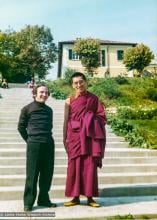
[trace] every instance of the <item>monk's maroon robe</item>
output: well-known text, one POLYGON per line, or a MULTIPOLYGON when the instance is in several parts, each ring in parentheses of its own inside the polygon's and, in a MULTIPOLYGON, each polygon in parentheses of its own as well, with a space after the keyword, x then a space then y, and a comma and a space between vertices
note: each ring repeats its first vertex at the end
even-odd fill
POLYGON ((69 116, 67 134, 67 141, 66 139, 68 150, 68 162, 67 175, 65 195, 71 197, 82 195, 89 196, 98 196, 98 186, 97 167, 102 167, 102 158, 104 157, 104 153, 106 140, 106 136, 105 129, 106 119, 105 115, 104 108, 100 102, 99 103, 98 97, 91 93, 88 92, 83 95, 79 96, 75 99, 71 99, 69 116))

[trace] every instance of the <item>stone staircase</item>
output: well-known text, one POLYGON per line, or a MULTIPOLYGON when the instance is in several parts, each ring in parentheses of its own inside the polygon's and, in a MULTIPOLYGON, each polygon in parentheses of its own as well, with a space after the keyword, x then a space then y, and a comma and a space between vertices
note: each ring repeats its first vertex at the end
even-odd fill
MULTIPOLYGON (((145 196, 157 194, 157 151, 153 150, 133 148, 130 148, 128 144, 122 137, 118 137, 114 134, 109 126, 107 126, 107 143, 105 156, 102 169, 99 169, 99 185, 100 197, 132 196, 145 196)), ((0 99, 0 201, 8 200, 22 200, 24 187, 25 177, 26 145, 25 143, 18 133, 17 128, 17 124, 21 108, 25 105, 32 101, 31 90, 24 88, 11 88, 9 89, 0 89, 0 94, 2 95, 2 99, 0 99)), ((63 119, 64 101, 59 101, 49 98, 47 104, 53 108, 54 112, 54 117, 53 134, 55 141, 56 150, 55 159, 55 171, 52 185, 50 193, 51 197, 61 199, 65 198, 64 194, 67 162, 67 157, 62 142, 62 129, 63 119)))

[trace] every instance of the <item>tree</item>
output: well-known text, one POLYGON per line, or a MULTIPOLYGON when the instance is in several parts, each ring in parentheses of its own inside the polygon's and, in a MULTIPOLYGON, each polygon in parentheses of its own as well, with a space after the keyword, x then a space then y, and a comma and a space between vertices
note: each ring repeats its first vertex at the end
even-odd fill
POLYGON ((100 65, 100 44, 99 40, 94 39, 90 38, 84 39, 78 38, 75 43, 74 46, 74 50, 80 57, 82 65, 84 66, 86 71, 90 74, 93 75, 94 72, 96 68, 98 68, 100 65))
POLYGON ((52 64, 56 61, 57 57, 57 49, 54 43, 53 42, 53 37, 51 33, 49 28, 47 28, 44 26, 39 27, 38 25, 33 26, 27 25, 26 27, 19 32, 15 33, 13 37, 16 43, 16 47, 14 53, 16 61, 16 71, 26 76, 32 77, 37 76, 41 79, 46 78, 44 77, 48 74, 48 70, 52 67, 52 64))
POLYGON ((27 25, 25 28, 18 32, 12 31, 14 30, 9 30, 4 33, 0 32, 0 72, 2 72, 2 76, 10 81, 23 82, 37 75, 40 79, 44 79, 47 74, 49 69, 52 68, 52 64, 56 61, 57 57, 57 48, 53 42, 53 37, 49 29, 44 26, 39 27, 38 25, 33 26, 27 25))
POLYGON ((137 70, 138 74, 138 76, 141 76, 145 67, 149 65, 151 61, 154 57, 153 53, 150 50, 150 48, 143 44, 140 44, 136 46, 137 47, 127 49, 124 53, 124 57, 123 62, 124 63, 126 67, 129 71, 134 69, 137 70))
POLYGON ((2 78, 4 78, 8 79, 8 73, 12 67, 13 59, 12 49, 11 51, 12 44, 14 42, 11 42, 9 33, 4 33, 0 31, 0 71, 2 75, 2 78))

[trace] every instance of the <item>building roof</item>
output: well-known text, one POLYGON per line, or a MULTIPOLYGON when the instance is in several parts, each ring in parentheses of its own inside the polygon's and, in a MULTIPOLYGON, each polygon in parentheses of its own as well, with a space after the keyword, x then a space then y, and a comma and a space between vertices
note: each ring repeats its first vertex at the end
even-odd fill
MULTIPOLYGON (((130 45, 135 46, 138 44, 136 43, 127 42, 113 41, 107 40, 103 40, 97 39, 99 40, 101 45, 130 45)), ((70 40, 68 41, 62 41, 58 43, 60 44, 73 44, 77 41, 75 40, 70 40)))

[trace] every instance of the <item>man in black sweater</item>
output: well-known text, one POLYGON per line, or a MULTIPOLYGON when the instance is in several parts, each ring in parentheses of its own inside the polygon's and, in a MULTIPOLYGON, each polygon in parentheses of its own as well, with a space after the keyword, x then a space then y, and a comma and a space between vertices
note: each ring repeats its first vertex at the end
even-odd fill
POLYGON ((48 88, 44 85, 37 85, 33 90, 34 102, 31 103, 22 108, 19 120, 18 126, 18 130, 22 137, 27 143, 27 153, 26 158, 27 156, 26 167, 26 178, 24 194, 24 211, 31 211, 36 198, 37 192, 37 182, 39 177, 39 191, 37 203, 40 206, 52 207, 56 207, 57 204, 51 203, 48 192, 50 190, 53 173, 54 167, 54 141, 52 137, 52 126, 53 116, 52 109, 48 106, 45 103, 48 98, 49 94, 48 88))

